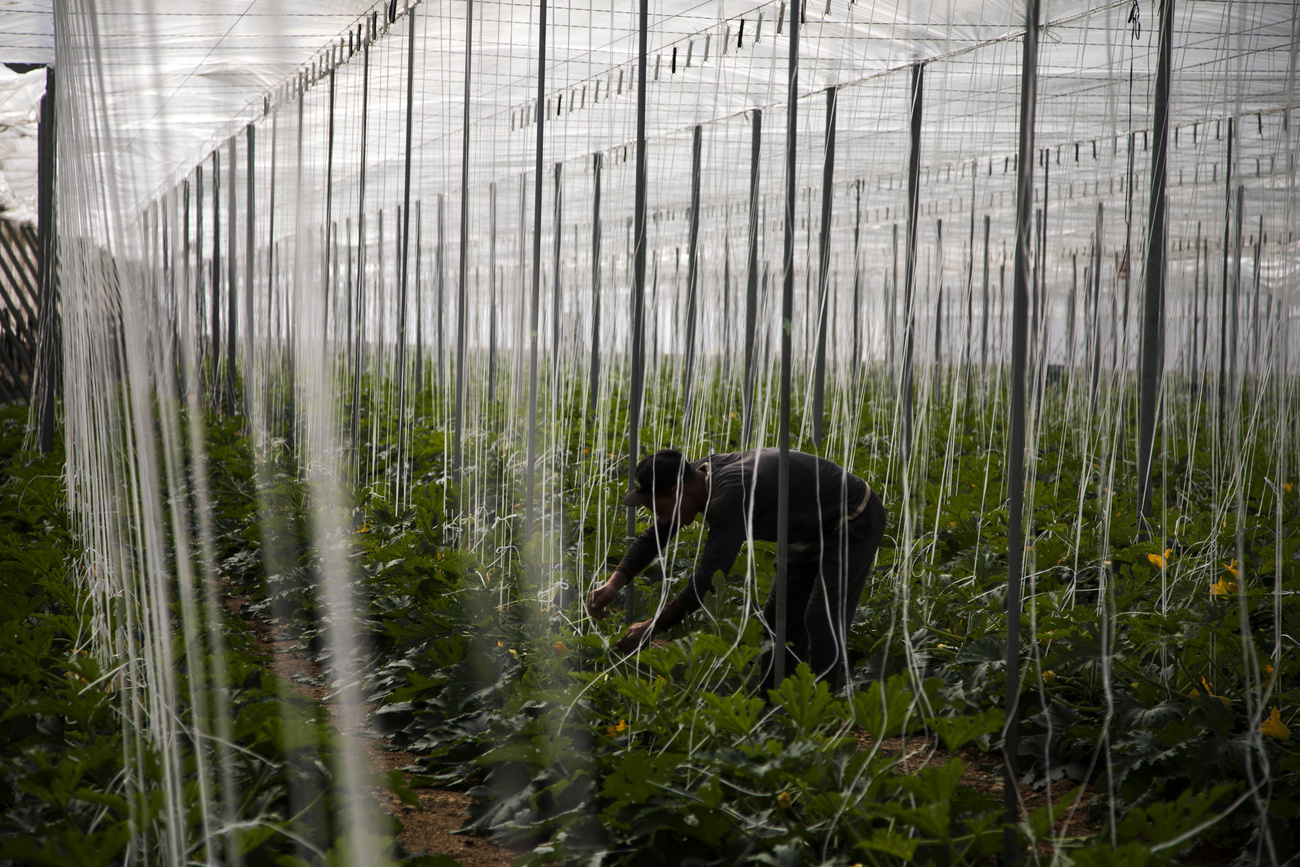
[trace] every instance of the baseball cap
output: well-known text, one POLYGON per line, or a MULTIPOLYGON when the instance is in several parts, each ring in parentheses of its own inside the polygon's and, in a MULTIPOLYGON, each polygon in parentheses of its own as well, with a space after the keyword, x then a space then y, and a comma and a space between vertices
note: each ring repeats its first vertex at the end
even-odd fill
POLYGON ((687 463, 681 452, 665 448, 643 458, 637 465, 632 486, 623 499, 624 504, 630 506, 638 506, 649 502, 657 492, 665 492, 679 483, 685 474, 687 463))

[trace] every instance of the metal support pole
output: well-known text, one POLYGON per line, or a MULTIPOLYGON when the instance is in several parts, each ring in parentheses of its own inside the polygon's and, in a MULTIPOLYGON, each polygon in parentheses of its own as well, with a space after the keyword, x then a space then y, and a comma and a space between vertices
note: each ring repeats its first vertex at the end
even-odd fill
POLYGON ((563 164, 558 162, 554 166, 554 193, 552 299, 551 360, 551 394, 553 405, 557 399, 559 392, 560 354, 561 263, 562 244, 563 232, 563 164))
POLYGON ((40 452, 48 454, 53 450, 56 397, 59 391, 61 326, 59 317, 55 219, 56 171, 56 73, 52 66, 46 69, 46 89, 41 101, 38 135, 38 227, 40 303, 40 366, 38 436, 40 452))
POLYGON ((445 348, 444 344, 445 334, 445 279, 446 275, 445 260, 445 202, 444 195, 440 193, 436 197, 437 223, 437 234, 435 252, 436 286, 436 327, 435 342, 436 350, 435 373, 444 375, 435 378, 445 383, 445 348))
POLYGON ((1155 88, 1154 129, 1144 306, 1143 310, 1142 371, 1138 453, 1139 516, 1143 519, 1151 518, 1152 463, 1159 396, 1163 373, 1166 252, 1167 162, 1169 115, 1169 100, 1171 83, 1174 0, 1160 0, 1159 10, 1160 20, 1159 53, 1155 88))
POLYGON ((685 389, 683 423, 683 436, 689 426, 692 415, 694 391, 694 376, 698 280, 697 248, 699 228, 700 188, 702 140, 702 126, 697 124, 693 130, 691 194, 688 243, 687 307, 685 329, 685 389))
POLYGON ((1225 415, 1228 402, 1228 335, 1229 259, 1231 251, 1231 229, 1234 128, 1234 119, 1229 117, 1227 125, 1227 134, 1225 172, 1225 210, 1221 304, 1220 343, 1217 432, 1220 445, 1224 443, 1226 429, 1225 422, 1225 415))
MULTIPOLYGON (((634 255, 632 293, 631 373, 629 417, 629 481, 633 481, 639 453, 639 432, 644 383, 644 310, 646 255, 646 110, 648 55, 648 0, 639 0, 639 26, 637 72, 637 97, 633 247, 634 255)), ((632 623, 635 616, 635 583, 628 582, 626 607, 628 624, 632 623)), ((635 507, 627 507, 627 536, 629 541, 635 536, 635 507)))
POLYGON ((600 363, 601 274, 601 228, 600 215, 603 154, 597 151, 593 157, 594 192, 592 226, 592 295, 591 350, 589 392, 589 409, 594 413, 598 402, 600 363))
MULTIPOLYGON (((415 321, 416 325, 415 344, 415 364, 413 388, 417 398, 423 392, 424 348, 422 278, 422 241, 421 202, 417 199, 414 204, 415 223, 414 240, 415 247, 414 268, 415 302, 415 321)), ((417 407, 416 414, 420 413, 417 407)))
POLYGON ((497 332, 498 328, 496 243, 497 237, 497 192, 496 181, 489 183, 489 308, 490 312, 489 331, 489 345, 487 397, 489 404, 494 403, 496 399, 496 376, 498 347, 497 332))
POLYGON ((777 524, 777 558, 771 593, 775 601, 775 623, 773 643, 773 687, 779 687, 784 676, 787 623, 786 599, 789 557, 789 475, 792 351, 795 210, 797 193, 796 182, 796 167, 799 17, 792 13, 790 22, 786 143, 786 189, 784 219, 782 313, 780 323, 781 350, 777 524))
POLYGON ((366 211, 366 183, 368 112, 370 68, 370 41, 366 40, 363 47, 362 78, 362 97, 360 131, 360 158, 358 188, 358 244, 355 292, 357 301, 355 316, 350 318, 349 322, 356 321, 356 340, 353 348, 354 358, 352 374, 351 431, 350 444, 355 453, 359 448, 359 423, 361 396, 361 384, 364 365, 363 360, 365 304, 364 305, 367 243, 365 215, 366 211))
POLYGON ((211 384, 213 405, 217 406, 219 391, 219 368, 221 352, 220 303, 220 277, 221 273, 220 248, 220 168, 219 149, 214 149, 212 156, 213 171, 212 192, 212 244, 210 314, 211 314, 211 384))
POLYGON ((233 135, 228 141, 227 170, 228 174, 227 195, 227 292, 226 369, 224 402, 226 415, 231 415, 235 413, 238 288, 237 282, 236 229, 237 200, 236 195, 236 140, 233 135))
POLYGON ((203 169, 201 164, 195 167, 195 199, 194 203, 195 215, 194 253, 195 259, 194 269, 195 273, 194 321, 196 348, 196 369, 195 382, 202 393, 202 351, 204 344, 202 333, 202 323, 206 316, 206 272, 203 260, 204 218, 203 169))
POLYGON ((945 310, 943 276, 944 259, 943 254, 943 221, 939 218, 936 222, 936 281, 938 288, 934 314, 935 318, 934 341, 934 355, 932 375, 932 402, 942 397, 941 357, 943 332, 943 319, 945 310))
POLYGON ((989 338, 989 317, 990 297, 989 262, 990 216, 985 213, 984 218, 983 272, 981 348, 981 381, 986 382, 989 338))
POLYGON ((535 489, 536 485, 536 460, 538 329, 540 290, 541 235, 544 135, 546 113, 545 108, 545 91, 547 0, 541 0, 539 24, 538 85, 535 113, 536 123, 532 281, 529 336, 530 340, 529 400, 526 469, 525 521, 524 541, 532 540, 536 527, 535 489))
POLYGON ((1102 347, 1100 312, 1101 277, 1103 258, 1103 229, 1104 205, 1098 201, 1094 232, 1094 249, 1092 281, 1092 367, 1090 393, 1091 409, 1095 416, 1099 399, 1100 371, 1102 347))
POLYGON ((905 248, 903 360, 900 387, 901 401, 901 436, 900 453, 904 465, 910 462, 913 426, 913 344, 914 340, 916 247, 919 195, 919 172, 924 65, 917 63, 912 68, 910 123, 910 149, 908 175, 908 197, 905 248))
MULTIPOLYGON (((407 474, 405 467, 407 448, 407 361, 408 339, 407 331, 409 270, 410 262, 411 186, 413 125, 413 78, 416 19, 416 8, 411 9, 408 14, 406 97, 406 116, 404 150, 404 173, 403 202, 399 216, 402 221, 399 268, 396 363, 398 401, 396 462, 397 488, 399 500, 407 474)), ((457 449, 453 463, 453 473, 459 466, 459 414, 456 427, 457 449)), ((468 45, 466 54, 468 63, 468 45)))
POLYGON ((322 251, 322 280, 324 287, 321 321, 320 363, 323 370, 328 362, 329 344, 329 324, 330 304, 334 289, 334 274, 330 268, 331 250, 337 238, 337 232, 332 213, 333 183, 333 168, 335 137, 336 77, 332 68, 329 73, 329 85, 327 131, 327 155, 325 191, 326 201, 324 226, 325 240, 322 251))
POLYGON ((754 403, 757 372, 756 323, 758 299, 759 169, 761 147, 762 113, 759 108, 751 111, 752 120, 748 247, 748 268, 746 289, 744 390, 743 399, 742 444, 746 446, 752 445, 754 403))
POLYGON ((1033 174, 1034 128, 1037 82, 1037 54, 1040 0, 1026 0, 1026 20, 1023 53, 1020 127, 1017 173, 1016 249, 1014 260, 1010 413, 1010 439, 1006 459, 1008 482, 1008 576, 1006 598, 1006 724, 1003 741, 1005 818, 1004 863, 1013 864, 1021 859, 1014 825, 1020 821, 1017 767, 1019 732, 1021 576, 1024 550, 1023 509, 1025 458, 1026 362, 1028 334, 1027 311, 1030 287, 1030 220, 1033 207, 1033 174))
POLYGON ((862 364, 861 327, 860 317, 861 309, 861 269, 860 246, 861 210, 861 198, 863 182, 860 178, 855 184, 855 212, 853 258, 853 294, 852 353, 850 381, 852 391, 855 395, 860 381, 860 368, 862 364))
POLYGON ((832 86, 826 90, 827 109, 823 168, 821 222, 819 236, 819 258, 816 344, 814 366, 813 422, 813 443, 820 447, 823 441, 826 350, 826 335, 828 319, 828 276, 830 261, 830 233, 832 213, 838 87, 832 86))
MULTIPOLYGON (((467 0, 465 22, 465 65, 464 69, 461 191, 460 214, 459 275, 457 310, 457 345, 453 472, 457 479, 461 478, 464 438, 464 408, 466 393, 467 276, 467 260, 469 244, 469 198, 468 185, 470 154, 470 119, 474 0, 467 0)), ((412 42, 414 39, 414 23, 412 23, 412 42)))
POLYGON ((253 370, 253 310, 256 267, 256 242, 255 227, 256 223, 255 142, 255 126, 250 123, 247 127, 246 180, 245 284, 244 289, 244 339, 245 343, 244 360, 245 380, 244 399, 245 416, 251 418, 252 401, 248 388, 248 380, 253 370))

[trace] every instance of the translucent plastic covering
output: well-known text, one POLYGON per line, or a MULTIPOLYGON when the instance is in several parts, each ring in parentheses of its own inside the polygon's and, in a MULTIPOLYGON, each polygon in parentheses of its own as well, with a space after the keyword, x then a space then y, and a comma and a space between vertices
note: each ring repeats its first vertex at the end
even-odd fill
POLYGON ((0 65, 0 218, 31 224, 37 222, 37 143, 40 101, 45 91, 46 74, 42 68, 21 74, 0 65))

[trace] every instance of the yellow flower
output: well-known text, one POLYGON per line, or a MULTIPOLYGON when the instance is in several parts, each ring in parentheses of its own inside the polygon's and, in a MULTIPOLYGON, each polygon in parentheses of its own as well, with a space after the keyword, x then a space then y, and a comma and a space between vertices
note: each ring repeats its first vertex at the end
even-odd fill
POLYGON ((778 794, 777 799, 779 805, 783 808, 789 808, 791 801, 791 797, 788 791, 783 791, 778 794))
POLYGON ((952 521, 948 524, 950 528, 955 528, 959 525, 957 521, 952 521))
POLYGON ((359 527, 356 532, 358 534, 363 534, 369 532, 370 526, 368 522, 366 522, 359 527))
POLYGON ((1211 586, 1210 590, 1211 596, 1228 597, 1237 592, 1238 588, 1238 584, 1234 582, 1227 582, 1226 579, 1220 578, 1218 582, 1211 586))
POLYGON ((514 649, 508 649, 508 652, 516 659, 518 659, 518 654, 516 650, 514 649))
POLYGON ((1147 558, 1156 568, 1161 569, 1165 568, 1166 564, 1165 557, 1159 554, 1153 553, 1148 553, 1147 558))
POLYGON ((501 648, 504 648, 504 642, 502 641, 497 641, 497 646, 501 648))
POLYGON ((1285 492, 1290 493, 1293 489, 1293 485, 1289 482, 1284 483, 1284 488, 1285 492))
POLYGON ((1054 671, 1049 670, 1043 672, 1042 678, 1045 683, 1055 683, 1057 680, 1057 676, 1054 671))
POLYGON ((1260 728, 1260 732, 1283 742, 1289 741, 1291 734, 1289 728, 1281 722, 1280 713, 1280 709, 1276 706, 1274 706, 1268 719, 1264 721, 1260 728))
MULTIPOLYGON (((1218 698, 1221 703, 1227 708, 1231 708, 1231 700, 1225 696, 1217 696, 1212 692, 1212 687, 1203 676, 1201 683, 1205 687, 1206 693, 1209 697, 1218 698)), ((1199 694, 1194 688, 1192 692, 1194 698, 1199 698, 1199 694)))
POLYGON ((562 641, 558 641, 554 643, 554 648, 557 655, 562 655, 567 653, 568 649, 562 641))
POLYGON ((616 726, 606 726, 606 732, 607 736, 612 738, 627 730, 628 726, 624 719, 620 719, 616 726))
POLYGON ((1235 558, 1229 563, 1224 565, 1228 572, 1232 574, 1234 578, 1240 578, 1237 566, 1237 562, 1235 558))

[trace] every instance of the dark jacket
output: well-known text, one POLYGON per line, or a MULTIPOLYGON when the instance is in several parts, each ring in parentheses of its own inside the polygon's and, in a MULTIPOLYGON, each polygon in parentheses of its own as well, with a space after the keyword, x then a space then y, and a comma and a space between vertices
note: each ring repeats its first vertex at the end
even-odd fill
MULTIPOLYGON (((712 576, 718 571, 729 572, 744 541, 777 541, 779 449, 772 448, 709 456, 690 465, 708 477, 709 497, 703 514, 708 536, 689 585, 668 603, 657 619, 660 629, 669 628, 700 607, 703 596, 712 589, 712 576)), ((845 516, 853 513, 865 500, 870 490, 865 482, 834 463, 814 455, 793 451, 789 452, 789 539, 793 557, 820 557, 824 540, 837 532, 845 516)), ((665 551, 678 526, 656 522, 633 542, 617 568, 634 577, 665 551)))

